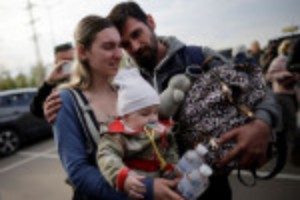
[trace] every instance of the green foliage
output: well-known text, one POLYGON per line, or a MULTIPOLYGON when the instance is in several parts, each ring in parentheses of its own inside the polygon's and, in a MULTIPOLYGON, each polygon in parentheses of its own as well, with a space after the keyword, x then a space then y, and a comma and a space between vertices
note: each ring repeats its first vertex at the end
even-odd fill
POLYGON ((31 74, 26 76, 25 74, 21 73, 17 74, 16 77, 12 77, 9 70, 2 66, 0 66, 0 91, 12 89, 30 87, 38 87, 39 83, 40 84, 44 77, 45 72, 44 68, 32 67, 31 70, 31 74))

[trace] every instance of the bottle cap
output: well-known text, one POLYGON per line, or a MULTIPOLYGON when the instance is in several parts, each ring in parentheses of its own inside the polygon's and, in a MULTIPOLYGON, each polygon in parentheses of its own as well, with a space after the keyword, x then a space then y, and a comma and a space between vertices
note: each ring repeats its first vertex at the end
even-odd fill
POLYGON ((186 155, 188 157, 186 158, 190 160, 194 160, 198 159, 198 156, 196 152, 191 150, 189 151, 188 151, 186 155))
POLYGON ((200 144, 198 144, 196 148, 196 150, 201 156, 205 155, 208 151, 208 150, 204 145, 200 144))
POLYGON ((210 167, 206 164, 202 164, 199 170, 200 170, 200 173, 203 174, 203 175, 209 177, 207 176, 211 176, 213 171, 212 171, 211 167, 210 167))

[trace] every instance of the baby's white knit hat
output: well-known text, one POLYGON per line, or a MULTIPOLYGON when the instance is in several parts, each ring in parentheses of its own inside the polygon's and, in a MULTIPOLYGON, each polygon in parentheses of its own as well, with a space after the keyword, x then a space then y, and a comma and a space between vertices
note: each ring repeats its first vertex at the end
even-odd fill
POLYGON ((140 74, 137 68, 122 68, 118 73, 115 78, 113 82, 118 88, 118 92, 117 111, 119 116, 124 116, 124 115, 152 105, 159 105, 160 103, 159 95, 155 90, 140 74))

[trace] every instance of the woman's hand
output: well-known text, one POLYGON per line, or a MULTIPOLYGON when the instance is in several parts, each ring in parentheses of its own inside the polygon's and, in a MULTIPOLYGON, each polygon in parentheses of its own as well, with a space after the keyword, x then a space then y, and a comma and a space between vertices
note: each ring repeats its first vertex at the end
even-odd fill
POLYGON ((54 91, 51 91, 53 92, 49 95, 44 103, 43 108, 45 118, 51 125, 55 120, 58 112, 61 107, 61 100, 59 96, 58 92, 54 91))
POLYGON ((155 178, 154 181, 154 199, 157 200, 184 200, 184 198, 179 195, 176 191, 177 187, 178 184, 180 179, 170 180, 165 179, 161 178, 155 178))

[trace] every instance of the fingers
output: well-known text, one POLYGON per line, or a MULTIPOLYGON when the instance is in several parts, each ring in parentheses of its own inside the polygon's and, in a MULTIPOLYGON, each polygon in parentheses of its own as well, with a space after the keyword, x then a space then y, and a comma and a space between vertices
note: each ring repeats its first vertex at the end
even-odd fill
POLYGON ((161 178, 155 178, 154 181, 154 199, 157 200, 163 199, 170 200, 184 200, 184 198, 182 197, 172 189, 176 187, 178 183, 178 180, 169 180, 161 178))
POLYGON ((220 165, 223 166, 227 165, 228 164, 239 156, 237 155, 240 155, 241 151, 240 147, 237 144, 234 148, 224 155, 224 158, 220 161, 220 165))
POLYGON ((237 134, 238 133, 237 129, 233 129, 233 130, 227 132, 223 134, 220 138, 219 143, 222 144, 227 143, 227 142, 236 140, 237 134))
POLYGON ((57 68, 61 70, 63 65, 71 61, 68 60, 62 60, 57 63, 56 68, 57 68))
POLYGON ((145 193, 146 191, 145 185, 141 182, 140 181, 140 180, 146 178, 143 176, 136 176, 138 177, 134 177, 136 178, 132 180, 132 186, 134 190, 140 193, 145 193))
POLYGON ((136 199, 143 199, 144 197, 144 196, 135 190, 130 190, 128 194, 128 195, 130 198, 135 200, 136 199))
POLYGON ((44 113, 44 115, 46 119, 49 123, 53 123, 55 121, 57 114, 58 110, 61 108, 61 99, 59 98, 59 94, 55 91, 49 95, 44 103, 43 107, 44 113))
POLYGON ((169 198, 167 199, 174 200, 184 200, 184 198, 180 195, 174 191, 173 190, 169 190, 168 193, 169 198))
POLYGON ((143 183, 140 182, 140 180, 146 178, 143 176, 135 176, 133 177, 134 176, 130 177, 131 181, 130 179, 130 188, 128 192, 128 195, 133 199, 143 199, 144 197, 143 195, 146 191, 146 189, 143 183))
POLYGON ((172 188, 176 187, 178 183, 178 181, 163 179, 162 178, 162 182, 169 187, 172 188))

